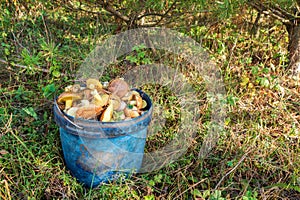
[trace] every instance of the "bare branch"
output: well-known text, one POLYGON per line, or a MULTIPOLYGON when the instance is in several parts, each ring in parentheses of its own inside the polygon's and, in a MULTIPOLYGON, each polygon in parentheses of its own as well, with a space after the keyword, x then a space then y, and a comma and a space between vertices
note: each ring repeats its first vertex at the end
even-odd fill
POLYGON ((158 16, 161 18, 158 21, 151 25, 152 26, 156 26, 160 24, 165 17, 166 19, 166 16, 170 13, 173 8, 175 8, 175 7, 177 3, 177 1, 174 1, 167 11, 163 14, 157 13, 146 13, 138 17, 137 20, 139 20, 147 16, 158 16))
MULTIPOLYGON (((1 58, 0 59, 0 65, 1 63, 8 66, 6 68, 9 70, 13 69, 9 66, 11 66, 23 69, 28 69, 28 66, 26 66, 19 64, 11 62, 9 62, 1 58)), ((45 73, 51 73, 50 70, 42 68, 40 66, 36 66, 32 68, 37 71, 39 71, 45 73)), ((61 76, 69 76, 73 77, 75 75, 64 74, 66 73, 60 73, 61 76)))
POLYGON ((279 6, 278 4, 274 5, 270 7, 271 10, 279 15, 280 15, 285 18, 291 20, 295 18, 295 16, 279 6))
POLYGON ((300 0, 296 0, 296 7, 298 11, 299 13, 300 11, 300 0))
POLYGON ((146 13, 138 17, 137 20, 139 20, 145 17, 150 16, 158 16, 163 18, 164 17, 174 8, 176 3, 178 2, 176 1, 174 1, 167 11, 164 13, 163 14, 159 13, 146 13))
POLYGON ((104 9, 112 14, 118 18, 121 19, 127 23, 130 22, 130 18, 129 17, 124 15, 118 11, 113 8, 112 5, 110 5, 108 1, 99 1, 99 2, 103 7, 104 9))
POLYGON ((252 2, 248 1, 247 4, 251 6, 257 10, 258 11, 262 13, 270 16, 281 21, 282 23, 286 24, 290 24, 292 23, 290 18, 289 18, 279 10, 275 9, 277 8, 266 7, 264 4, 256 2, 252 2))
POLYGON ((153 16, 164 17, 164 14, 158 13, 146 13, 142 15, 137 18, 137 20, 140 20, 145 17, 149 16, 153 16))
MULTIPOLYGON (((28 69, 28 67, 26 66, 14 63, 10 63, 6 61, 5 60, 0 58, 0 63, 13 66, 16 67, 18 67, 24 69, 28 69)), ((50 73, 50 72, 49 70, 38 67, 34 67, 35 70, 44 72, 45 73, 50 73)))

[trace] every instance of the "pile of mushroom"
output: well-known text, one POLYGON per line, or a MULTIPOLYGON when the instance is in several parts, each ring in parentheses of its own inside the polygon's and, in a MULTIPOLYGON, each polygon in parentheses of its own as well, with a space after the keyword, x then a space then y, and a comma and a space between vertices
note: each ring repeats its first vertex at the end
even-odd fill
POLYGON ((105 87, 96 79, 91 78, 86 80, 86 85, 87 86, 83 87, 78 84, 71 85, 65 88, 65 91, 58 97, 57 102, 60 109, 68 115, 73 117, 86 119, 91 120, 99 120, 103 122, 107 122, 125 120, 137 117, 143 114, 143 108, 145 108, 147 104, 142 98, 138 92, 133 90, 130 90, 128 85, 123 79, 119 78, 113 80, 105 87))

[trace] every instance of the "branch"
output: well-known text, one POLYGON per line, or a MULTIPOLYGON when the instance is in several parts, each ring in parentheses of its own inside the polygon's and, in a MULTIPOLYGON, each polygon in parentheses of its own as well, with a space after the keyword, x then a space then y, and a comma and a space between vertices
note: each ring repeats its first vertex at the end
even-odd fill
MULTIPOLYGON (((23 65, 12 63, 10 63, 0 58, 0 63, 13 66, 16 67, 18 67, 24 69, 28 69, 28 67, 23 65)), ((49 70, 38 67, 35 67, 33 68, 39 71, 41 71, 45 73, 50 73, 50 72, 49 70)))
POLYGON ((140 20, 145 17, 150 16, 155 16, 164 17, 164 14, 156 13, 146 13, 142 15, 137 18, 137 20, 140 20))
POLYGON ((295 18, 295 16, 284 9, 283 9, 277 4, 272 6, 271 7, 271 11, 272 11, 278 14, 279 15, 280 15, 285 18, 291 20, 295 18))
POLYGON ((121 19, 127 23, 129 23, 130 22, 130 18, 129 17, 124 15, 118 11, 113 8, 109 3, 109 2, 102 1, 98 2, 103 6, 104 9, 112 14, 117 17, 121 19))
POLYGON ((296 6, 298 10, 299 13, 300 11, 300 0, 296 0, 296 6))
POLYGON ((248 1, 247 4, 251 6, 257 10, 258 11, 262 13, 270 16, 281 21, 282 23, 287 24, 291 24, 291 15, 294 19, 294 16, 285 11, 284 14, 282 9, 278 9, 276 6, 271 8, 272 7, 268 7, 268 8, 261 3, 256 2, 252 2, 248 1))
POLYGON ((247 156, 253 149, 251 151, 251 149, 249 150, 245 153, 234 167, 222 177, 215 187, 215 190, 218 188, 225 178, 229 175, 234 171, 236 170, 238 166, 242 163, 247 156))
MULTIPOLYGON (((11 67, 8 66, 11 65, 11 66, 20 68, 24 69, 28 69, 28 66, 26 66, 19 64, 14 63, 6 61, 5 60, 0 58, 0 63, 7 65, 8 65, 7 69, 10 70, 11 70, 11 67)), ((44 73, 50 73, 50 70, 42 68, 38 66, 32 68, 35 68, 33 69, 44 73)), ((63 76, 69 76, 73 77, 75 75, 69 75, 64 73, 60 73, 62 77, 63 76)))
POLYGON ((159 16, 160 18, 159 20, 152 25, 150 26, 157 26, 171 11, 176 5, 177 4, 177 0, 176 2, 175 0, 166 12, 162 14, 158 13, 147 13, 142 15, 137 18, 137 20, 139 20, 143 18, 143 17, 150 16, 159 16))
POLYGON ((158 16, 163 18, 164 17, 171 11, 177 2, 178 1, 174 1, 167 11, 163 14, 159 13, 146 13, 138 17, 137 20, 139 20, 145 17, 150 16, 158 16))

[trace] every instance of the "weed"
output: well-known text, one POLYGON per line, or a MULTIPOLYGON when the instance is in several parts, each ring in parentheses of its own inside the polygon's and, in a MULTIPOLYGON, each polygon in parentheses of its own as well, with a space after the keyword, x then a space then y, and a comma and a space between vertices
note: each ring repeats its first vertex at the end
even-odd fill
MULTIPOLYGON (((299 83, 290 77, 286 69, 288 65, 287 44, 287 35, 282 24, 278 22, 270 29, 270 19, 260 20, 255 35, 249 31, 255 24, 256 13, 242 7, 239 14, 222 21, 208 21, 212 17, 210 13, 201 13, 190 22, 190 17, 178 15, 169 26, 181 31, 195 39, 210 53, 211 58, 219 67, 226 86, 227 94, 223 103, 229 107, 224 128, 216 145, 205 158, 200 160, 198 156, 208 129, 214 125, 210 123, 212 113, 210 101, 202 75, 189 63, 182 58, 163 51, 154 52, 143 45, 135 46, 130 53, 119 59, 117 63, 112 63, 102 76, 103 81, 108 81, 117 76, 121 76, 133 67, 160 62, 182 72, 197 93, 197 109, 199 106, 199 121, 197 121, 197 131, 188 150, 182 157, 158 170, 143 174, 136 174, 129 179, 108 183, 93 189, 84 188, 70 173, 66 168, 63 158, 58 129, 53 118, 52 106, 55 95, 72 82, 80 64, 97 43, 119 31, 120 24, 96 6, 89 12, 85 12, 87 2, 75 2, 75 10, 71 10, 71 4, 58 5, 56 1, 31 1, 26 3, 3 1, 0 6, 0 80, 0 199, 219 199, 286 199, 290 198, 299 199, 300 188, 299 103, 299 83), (203 14, 207 21, 201 22, 203 14)), ((180 103, 174 93, 163 86, 153 84, 141 86, 151 97, 158 112, 153 115, 162 115, 166 119, 147 140, 145 152, 150 152, 159 149, 175 138, 180 122, 180 103)), ((219 9, 233 9, 227 1, 220 5, 219 9)), ((159 10, 167 7, 163 3, 155 4, 159 10)), ((153 19, 158 21, 160 13, 153 19)))

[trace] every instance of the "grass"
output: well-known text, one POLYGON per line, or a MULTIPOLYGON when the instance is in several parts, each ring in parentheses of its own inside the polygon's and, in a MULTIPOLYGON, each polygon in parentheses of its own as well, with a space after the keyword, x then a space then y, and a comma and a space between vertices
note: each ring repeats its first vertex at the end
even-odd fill
MULTIPOLYGON (((0 194, 0 199, 300 199, 300 183, 299 82, 291 77, 288 70, 286 34, 281 24, 267 19, 260 22, 261 27, 255 35, 248 33, 252 22, 248 12, 224 21, 201 27, 196 26, 187 31, 182 27, 176 27, 202 44, 207 50, 220 69, 226 88, 226 103, 228 110, 225 122, 225 129, 217 144, 205 159, 199 159, 198 154, 210 124, 210 106, 205 94, 201 77, 196 76, 191 65, 183 63, 183 71, 197 92, 199 100, 199 125, 197 134, 187 152, 177 160, 156 171, 136 175, 122 183, 114 182, 92 189, 85 188, 74 179, 66 169, 60 144, 58 128, 53 119, 52 102, 54 95, 60 93, 65 86, 72 83, 76 69, 98 42, 114 34, 117 27, 108 17, 100 24, 99 16, 78 11, 67 13, 64 6, 38 3, 29 3, 30 9, 25 9, 20 5, 7 5, 1 2, 0 25, 0 59, 0 194)), ((154 100, 163 107, 171 125, 177 120, 178 113, 168 112, 176 109, 176 99, 172 98, 172 93, 159 87, 149 92, 154 100), (167 95, 171 98, 165 105, 161 99, 167 95)), ((128 65, 132 66, 135 61, 141 63, 150 61, 139 47, 127 57, 129 61, 119 63, 105 73, 104 79, 108 80, 116 76, 121 76, 128 65)), ((173 136, 175 132, 165 129, 148 139, 146 152, 161 146, 173 136)), ((169 65, 175 60, 168 61, 169 54, 162 51, 158 58, 153 56, 153 62, 163 58, 169 65)), ((171 130, 178 128, 174 125, 171 130)))

